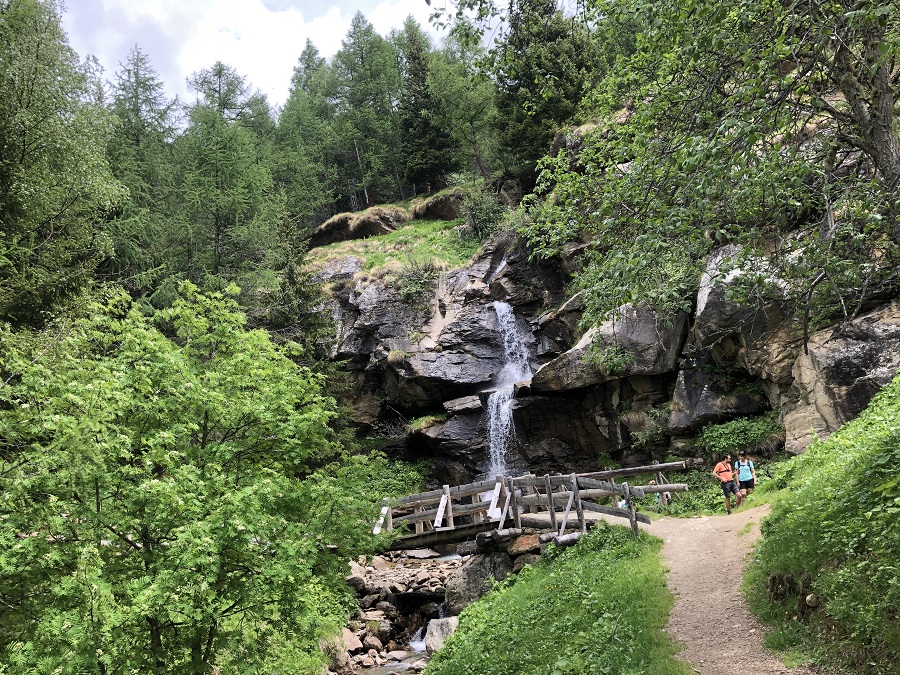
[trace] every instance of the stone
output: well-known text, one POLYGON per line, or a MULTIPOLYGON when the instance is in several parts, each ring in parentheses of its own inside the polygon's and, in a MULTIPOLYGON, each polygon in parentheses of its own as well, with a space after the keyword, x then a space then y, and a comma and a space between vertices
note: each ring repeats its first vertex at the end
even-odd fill
POLYGON ((440 557, 439 553, 431 549, 413 549, 405 551, 405 555, 410 558, 417 559, 431 559, 440 557))
POLYGON ((435 619, 440 618, 441 606, 436 602, 430 602, 421 606, 419 611, 425 619, 435 619))
POLYGON ((441 648, 446 638, 454 632, 458 628, 459 622, 459 618, 455 616, 445 618, 432 620, 428 624, 425 637, 425 644, 427 653, 432 654, 441 648))
POLYGON ((385 601, 379 601, 375 606, 376 610, 382 612, 383 616, 387 618, 394 618, 398 615, 398 611, 395 605, 389 602, 385 601))
POLYGON ((399 650, 394 650, 387 652, 386 657, 388 661, 395 661, 399 662, 405 660, 409 655, 409 651, 399 650))
POLYGON ((540 550, 540 544, 537 533, 529 535, 523 535, 518 537, 511 542, 507 552, 511 556, 515 557, 527 553, 531 553, 540 550))
POLYGON ((358 591, 364 590, 366 586, 366 573, 364 568, 354 561, 349 561, 350 574, 345 579, 346 583, 352 588, 358 591))
POLYGON ((472 602, 485 594, 490 588, 490 579, 501 581, 512 571, 512 561, 509 555, 503 551, 494 553, 473 555, 448 579, 446 591, 446 601, 448 610, 451 615, 457 615, 472 602))
POLYGON ((379 638, 375 635, 367 634, 363 640, 363 646, 367 649, 373 649, 380 652, 383 648, 383 644, 379 638))
POLYGON ((800 392, 800 404, 785 416, 786 446, 791 453, 802 452, 813 437, 824 438, 844 424, 859 415, 878 391, 891 381, 900 369, 900 302, 896 301, 860 316, 849 324, 819 331, 809 338, 808 353, 798 356, 793 371, 795 386, 800 392))
POLYGON ((356 634, 349 630, 348 628, 344 627, 341 632, 341 640, 347 652, 351 654, 354 654, 363 650, 364 646, 356 634))
POLYGON ((443 407, 448 414, 455 414, 477 412, 481 412, 483 408, 482 402, 480 396, 472 395, 443 402, 443 407))
POLYGON ((650 308, 640 305, 626 305, 618 309, 615 317, 599 326, 589 329, 572 348, 539 368, 532 377, 531 388, 536 392, 557 392, 583 388, 620 378, 636 375, 652 375, 673 371, 687 330, 687 314, 681 313, 671 322, 666 321, 650 308), (611 350, 618 362, 612 365, 593 362, 592 354, 603 350, 611 350))
POLYGON ((382 556, 377 555, 372 558, 371 566, 376 570, 383 570, 390 569, 394 566, 393 562, 382 556))
POLYGON ((540 559, 540 555, 532 553, 520 555, 515 558, 514 565, 512 571, 513 574, 518 574, 527 565, 535 565, 540 559))

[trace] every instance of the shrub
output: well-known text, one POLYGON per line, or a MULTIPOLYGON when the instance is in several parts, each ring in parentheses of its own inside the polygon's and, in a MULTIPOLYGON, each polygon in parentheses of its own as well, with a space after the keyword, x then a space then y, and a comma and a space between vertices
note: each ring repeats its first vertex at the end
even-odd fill
POLYGON ((724 453, 736 454, 740 449, 752 453, 765 452, 769 454, 784 444, 784 427, 776 422, 772 415, 763 416, 742 418, 721 424, 708 425, 702 430, 697 439, 707 452, 718 457, 724 453))
POLYGON ((396 284, 400 295, 404 301, 411 302, 421 300, 432 293, 438 278, 439 270, 433 258, 420 256, 409 256, 398 273, 396 284))
POLYGON ((465 219, 466 230, 479 240, 483 240, 490 236, 496 229, 506 211, 505 207, 498 201, 496 195, 482 189, 469 191, 464 197, 461 204, 461 212, 465 219))

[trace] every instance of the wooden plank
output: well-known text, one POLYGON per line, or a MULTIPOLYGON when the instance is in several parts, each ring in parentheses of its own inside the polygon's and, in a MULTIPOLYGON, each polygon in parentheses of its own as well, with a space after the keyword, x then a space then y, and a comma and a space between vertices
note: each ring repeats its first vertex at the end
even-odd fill
POLYGON ((373 534, 377 535, 380 534, 383 529, 387 516, 390 511, 390 507, 387 503, 386 504, 387 500, 383 500, 383 505, 381 509, 379 517, 376 524, 373 529, 373 534))
POLYGON ((629 514, 629 519, 632 531, 635 537, 639 536, 639 530, 637 524, 631 490, 627 482, 623 483, 626 491, 625 498, 629 514))
POLYGON ((554 501, 554 496, 552 490, 552 483, 549 474, 545 474, 544 481, 546 492, 546 499, 550 516, 551 530, 556 530, 557 519, 556 518, 556 511, 554 501))
MULTIPOLYGON (((416 507, 422 510, 418 510, 413 513, 394 517, 393 521, 395 525, 420 521, 428 521, 430 525, 437 515, 438 508, 426 510, 416 507)), ((455 516, 470 515, 482 511, 486 511, 489 506, 487 502, 479 502, 475 504, 460 505, 454 508, 454 512, 455 516)))
POLYGON ((501 494, 503 491, 503 481, 502 477, 495 483, 495 486, 487 513, 488 518, 493 520, 499 517, 500 513, 497 507, 501 494))
MULTIPOLYGON (((443 488, 437 490, 409 495, 398 500, 397 504, 403 506, 411 506, 422 503, 426 505, 430 503, 437 504, 440 500, 444 493, 443 488)), ((491 479, 449 488, 454 499, 475 494, 488 491, 495 484, 495 479, 491 479)))
POLYGON ((586 526, 582 504, 582 499, 579 490, 577 476, 573 475, 571 477, 571 488, 574 498, 576 506, 576 512, 578 519, 580 532, 586 532, 586 526))
POLYGON ((512 495, 511 507, 514 526, 517 528, 521 528, 521 520, 517 501, 518 497, 513 479, 509 477, 508 482, 509 488, 512 495))
POLYGON ((504 506, 500 517, 498 525, 498 529, 503 529, 505 524, 506 519, 509 512, 511 500, 511 491, 507 489, 505 491, 506 494, 504 506))
MULTIPOLYGON (((444 485, 444 489, 447 506, 447 525, 452 528, 455 525, 454 520, 454 512, 449 485, 444 485)), ((481 504, 474 503, 469 506, 480 506, 481 504)), ((480 512, 480 509, 473 511, 474 514, 480 512)))
POLYGON ((484 522, 459 526, 447 530, 431 531, 418 535, 410 535, 398 538, 391 545, 389 550, 402 550, 428 547, 461 542, 472 538, 478 533, 493 529, 496 525, 492 522, 484 522))
MULTIPOLYGON (((575 492, 570 492, 568 502, 564 512, 561 526, 558 533, 561 537, 565 531, 567 524, 570 511, 574 500, 576 496, 575 492)), ((551 526, 551 530, 556 530, 555 523, 551 526)))
POLYGON ((633 467, 603 471, 583 473, 577 475, 580 477, 599 479, 620 477, 644 474, 654 474, 658 471, 665 470, 684 470, 686 467, 686 462, 682 461, 653 465, 633 467))
POLYGON ((639 486, 644 493, 650 494, 666 492, 666 491, 673 492, 685 492, 689 491, 689 486, 686 484, 661 484, 657 485, 639 486))
MULTIPOLYGON (((617 507, 613 507, 582 501, 582 506, 584 510, 603 514, 615 517, 629 518, 630 516, 628 509, 621 509, 617 507)), ((639 512, 635 512, 635 517, 638 522, 648 524, 652 524, 649 517, 639 512)))
MULTIPOLYGON (((524 476, 513 478, 517 487, 523 488, 528 487, 545 487, 545 481, 544 477, 524 476)), ((551 484, 555 487, 569 484, 569 475, 560 475, 556 476, 550 476, 551 484)))
POLYGON ((448 496, 445 494, 442 498, 438 507, 433 523, 433 528, 437 529, 437 528, 441 527, 448 501, 449 501, 448 496))

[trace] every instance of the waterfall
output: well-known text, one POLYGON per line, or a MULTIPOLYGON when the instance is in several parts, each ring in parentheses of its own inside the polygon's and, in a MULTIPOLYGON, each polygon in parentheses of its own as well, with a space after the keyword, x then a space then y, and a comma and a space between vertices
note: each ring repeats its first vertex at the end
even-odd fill
POLYGON ((529 351, 525 341, 525 336, 519 328, 512 308, 508 303, 496 301, 493 304, 497 315, 499 332, 503 341, 504 351, 504 364, 494 383, 495 391, 489 395, 487 403, 488 417, 489 463, 487 477, 494 477, 507 474, 507 450, 515 432, 512 421, 512 413, 510 408, 515 382, 531 379, 532 373, 529 364, 529 351))

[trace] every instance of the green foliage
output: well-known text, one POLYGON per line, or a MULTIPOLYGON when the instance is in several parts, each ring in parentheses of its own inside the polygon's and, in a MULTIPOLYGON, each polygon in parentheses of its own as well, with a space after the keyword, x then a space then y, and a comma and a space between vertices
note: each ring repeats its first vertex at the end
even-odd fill
POLYGON ((200 673, 249 669, 318 673, 323 666, 317 639, 338 629, 350 600, 342 580, 346 559, 375 546, 362 524, 374 520, 376 501, 403 480, 390 476, 385 461, 341 456, 329 424, 336 417, 335 403, 321 393, 321 378, 291 360, 292 345, 275 346, 264 331, 247 330, 233 298, 203 294, 184 284, 179 302, 148 317, 123 294, 111 294, 105 303, 89 307, 85 317, 56 323, 52 331, 32 337, 3 330, 0 423, 0 635, 7 672, 200 673))
POLYGON ((718 459, 724 453, 730 453, 736 457, 738 451, 744 450, 750 453, 771 452, 784 442, 784 428, 771 414, 753 418, 740 418, 726 423, 709 425, 703 428, 696 441, 711 455, 718 459))
POLYGON ((897 469, 900 464, 900 377, 896 379, 871 401, 866 411, 822 442, 814 442, 805 454, 794 458, 778 480, 775 487, 787 486, 763 524, 763 533, 748 585, 751 602, 762 616, 777 624, 774 641, 782 648, 799 648, 847 672, 894 673, 900 665, 900 621, 897 616, 900 561, 900 481, 897 469), (810 591, 820 598, 820 608, 813 610, 804 601, 810 591))
POLYGON ((362 258, 362 272, 368 272, 402 265, 409 259, 438 259, 451 269, 465 266, 481 245, 476 239, 458 236, 459 221, 431 221, 415 220, 383 236, 337 243, 314 249, 308 255, 310 264, 315 267, 337 257, 353 255, 362 258))
POLYGON ((71 297, 91 281, 97 264, 113 250, 101 223, 125 195, 110 172, 105 155, 107 138, 112 130, 112 120, 100 104, 102 87, 93 62, 79 63, 60 26, 60 4, 54 0, 13 0, 0 4, 0 200, 0 316, 2 320, 36 325, 45 321, 59 303, 71 297))
POLYGON ((438 268, 433 258, 411 255, 406 260, 397 275, 396 285, 401 298, 408 302, 423 301, 433 294, 439 274, 438 268))
POLYGON ((466 191, 461 203, 460 210, 465 220, 466 231, 479 241, 483 241, 497 230, 507 209, 499 201, 496 195, 485 187, 480 189, 473 189, 466 191))
POLYGON ((617 344, 608 344, 604 345, 592 344, 590 353, 588 357, 592 363, 596 363, 602 368, 605 373, 612 375, 620 373, 626 368, 634 362, 634 355, 617 344))
POLYGON ((674 646, 663 630, 672 599, 665 585, 659 553, 660 542, 643 534, 636 540, 628 529, 603 523, 573 548, 548 551, 537 566, 525 568, 514 582, 503 582, 485 597, 466 608, 460 616, 460 627, 434 656, 425 671, 426 675, 545 675, 581 675, 653 673, 675 675, 689 672, 687 666, 673 659, 674 646))

